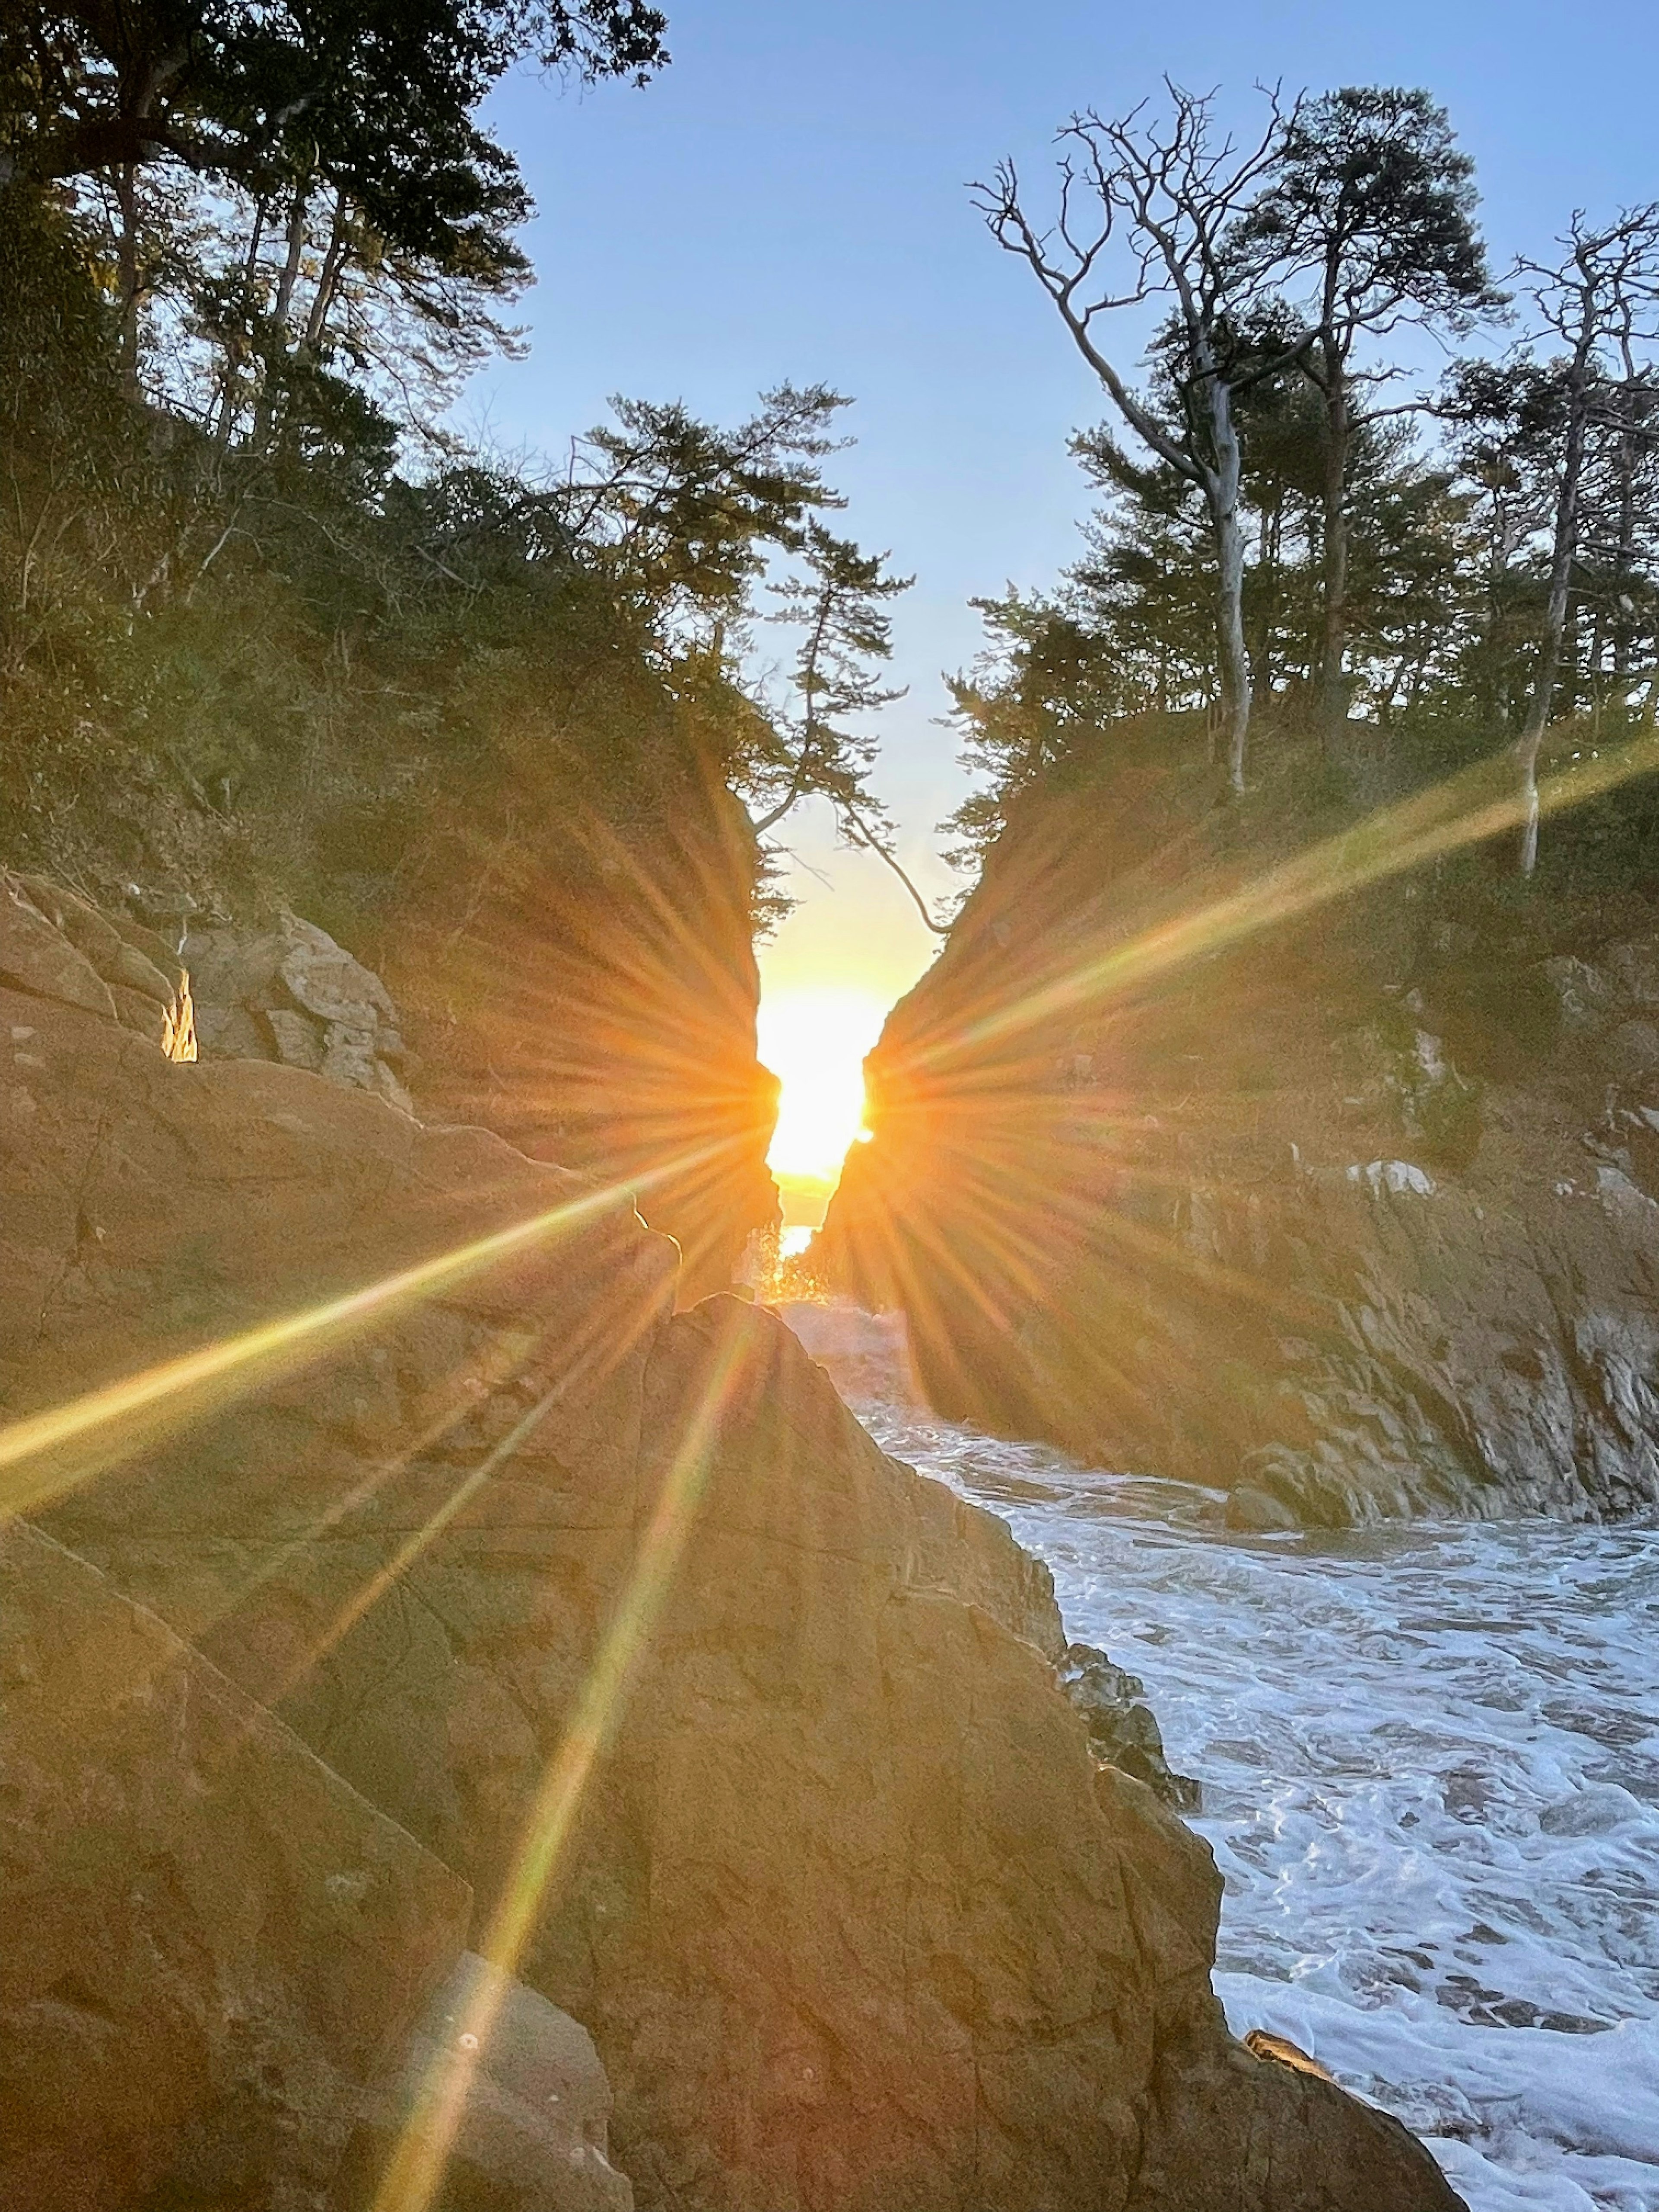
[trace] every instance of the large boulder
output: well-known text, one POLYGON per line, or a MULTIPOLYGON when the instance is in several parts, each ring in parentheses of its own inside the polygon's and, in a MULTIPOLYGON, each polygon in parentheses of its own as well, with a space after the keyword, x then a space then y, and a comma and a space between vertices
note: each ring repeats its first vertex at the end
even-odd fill
MULTIPOLYGON (((821 1278, 867 1306, 903 1310, 919 1379, 936 1410, 1006 1435, 1051 1440, 1086 1462, 1183 1479, 1232 1496, 1223 1510, 1236 1527, 1343 1526, 1412 1515, 1616 1516, 1659 1503, 1659 936, 1528 960, 1495 927, 1520 935, 1520 916, 1493 901, 1485 940, 1434 915, 1435 882, 1423 878, 1304 908, 1310 862, 1284 851, 1296 824, 1183 811, 1197 795, 1163 761, 1140 781, 1125 757, 1121 781, 1024 796, 939 959, 894 1011, 867 1065, 872 1140, 853 1147, 813 1255, 821 1278)), ((1530 906, 1534 957, 1550 902, 1530 906)))
POLYGON ((520 1978, 590 2029, 616 2094, 617 2157, 650 2212, 1189 2212, 1201 2182, 1243 2212, 1371 2212, 1376 2143, 1394 2212, 1439 2212, 1455 2203, 1425 2153, 1324 2083, 1317 2124, 1238 2057, 1210 1986, 1220 1886, 1207 1850, 1141 1785, 1098 1758, 1055 1673, 1065 1644, 1047 1581, 998 1523, 883 1455, 781 1322, 734 1298, 672 1314, 672 1253, 627 1203, 474 1132, 423 1129, 383 1103, 295 1068, 236 1061, 176 1067, 90 1013, 43 1009, 26 1111, 0 1122, 0 1229, 9 1404, 21 1414, 191 1345, 233 1347, 209 1381, 40 1453, 21 1473, 52 1530, 160 1615, 475 1888, 478 1926, 520 1925, 520 1978))
POLYGON ((402 1078, 410 1062, 397 1009, 382 980, 317 925, 286 912, 270 928, 252 930, 198 922, 185 940, 184 955, 191 965, 202 1049, 211 1058, 265 1059, 324 1075, 343 1086, 367 1091, 409 1112, 413 1109, 402 1078))
POLYGON ((0 1929, 0 2201, 9 2212, 302 2212, 322 2204, 372 2079, 458 1956, 470 1911, 466 1886, 319 1760, 292 1732, 89 1565, 22 1523, 0 1533, 0 1861, 6 1871, 0 1929))

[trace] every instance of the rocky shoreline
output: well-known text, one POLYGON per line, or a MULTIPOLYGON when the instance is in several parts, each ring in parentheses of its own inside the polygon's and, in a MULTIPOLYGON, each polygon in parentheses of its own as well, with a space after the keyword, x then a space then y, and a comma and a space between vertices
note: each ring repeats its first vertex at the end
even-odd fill
MULTIPOLYGON (((19 973, 15 936, 0 936, 0 1013, 11 1038, 0 1164, 0 1374, 9 1424, 201 1345, 252 1345, 216 1376, 9 1466, 7 1534, 4 1851, 19 1875, 0 1952, 0 2196, 19 2212, 206 2203, 254 2212, 359 2212, 426 2050, 452 2026, 468 1960, 538 1869, 501 2045, 469 2109, 444 2205, 703 2208, 711 2212, 1426 2212, 1457 2200, 1404 2129, 1324 2081, 1232 2041, 1209 1985, 1220 1887, 1207 1850, 1138 1780, 1099 1758, 1056 1670, 1066 1653, 1047 1575, 995 1521, 882 1455, 781 1322, 732 1297, 676 1312, 676 1253, 630 1204, 478 1130, 422 1126, 384 1095, 277 1060, 169 1060, 153 1037, 19 973), (592 1748, 573 1817, 550 1831, 548 1788, 579 1740, 592 1748), (402 1279, 376 1304, 341 1294, 402 1279)), ((10 884, 3 920, 38 943, 40 907, 10 884)))
POLYGON ((1204 860, 1200 830, 1224 845, 1227 823, 1140 822, 1092 790, 1035 795, 1010 827, 937 963, 893 1012, 868 1067, 872 1141, 854 1148, 814 1254, 823 1277, 865 1305, 902 1308, 927 1395, 939 1412, 1008 1437, 1042 1437, 1092 1463, 1176 1477, 1224 1492, 1235 1526, 1267 1529, 1425 1516, 1615 1517, 1659 1505, 1659 937, 1642 903, 1524 910, 1484 889, 1462 906, 1486 921, 1482 939, 1445 887, 1413 879, 1266 926, 1237 945, 1213 943, 1211 921, 1271 876, 1272 853, 1204 860))

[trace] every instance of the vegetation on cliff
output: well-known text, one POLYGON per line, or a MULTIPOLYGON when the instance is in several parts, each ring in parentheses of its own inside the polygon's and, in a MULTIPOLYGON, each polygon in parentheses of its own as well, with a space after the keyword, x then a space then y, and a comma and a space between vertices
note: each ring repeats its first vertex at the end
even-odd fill
MULTIPOLYGON (((1127 763, 1121 732, 1148 714, 1201 717, 1206 761, 1221 752, 1235 793, 1307 734, 1322 755, 1308 793, 1364 805, 1510 748, 1521 797, 1522 870, 1537 861, 1536 775, 1540 750, 1567 755, 1652 728, 1659 698, 1659 204, 1570 220, 1558 244, 1492 282, 1478 230, 1473 170, 1443 112, 1424 91, 1353 87, 1271 110, 1260 143, 1244 155, 1220 137, 1211 100, 1173 90, 1170 116, 1077 117, 1065 131, 1059 205, 1049 228, 1012 167, 981 194, 994 234, 1031 266, 1106 391, 1114 417, 1074 441, 1078 458, 1104 496, 1083 555, 1057 592, 984 601, 992 652, 954 690, 972 766, 989 777, 952 823, 969 853, 983 852, 1022 788, 1106 777, 1127 763), (1121 374, 1112 333, 1129 307, 1163 313, 1140 389, 1121 374), (1502 349, 1456 359, 1431 389, 1421 389, 1425 333, 1443 343, 1479 331, 1502 349)), ((1623 792, 1590 819, 1603 875, 1638 872, 1653 828, 1651 785, 1623 792)))

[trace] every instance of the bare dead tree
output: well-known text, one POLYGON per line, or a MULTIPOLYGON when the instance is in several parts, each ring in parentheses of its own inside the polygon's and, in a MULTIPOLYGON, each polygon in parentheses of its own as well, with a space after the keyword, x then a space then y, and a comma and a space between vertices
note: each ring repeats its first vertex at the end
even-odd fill
POLYGON ((1536 866, 1539 830, 1538 758, 1559 676, 1572 577, 1579 550, 1583 493, 1591 427, 1604 402, 1610 348, 1622 364, 1632 361, 1636 344, 1651 343, 1659 332, 1659 202, 1622 211, 1614 222, 1596 230, 1576 210, 1563 239, 1563 258, 1553 264, 1522 260, 1516 273, 1529 283, 1541 319, 1568 349, 1561 370, 1565 400, 1556 479, 1548 590, 1536 679, 1526 720, 1516 748, 1522 792, 1522 874, 1530 877, 1536 866))
POLYGON ((1027 263, 1054 302, 1070 336, 1135 438, 1203 496, 1217 562, 1216 617, 1231 788, 1243 791, 1252 684, 1241 609, 1245 547, 1240 513, 1241 452, 1233 406, 1236 392, 1279 372, 1308 340, 1267 361, 1236 345, 1236 332, 1249 305, 1248 274, 1231 249, 1233 233, 1276 161, 1301 102, 1286 115, 1276 93, 1267 93, 1269 118, 1258 141, 1242 151, 1231 136, 1215 138, 1210 95, 1191 94, 1165 79, 1173 112, 1168 120, 1147 118, 1146 102, 1112 122, 1089 110, 1074 116, 1060 132, 1060 206, 1053 224, 1042 228, 1026 214, 1015 165, 1008 160, 972 192, 997 242, 1027 263), (1133 388, 1097 335, 1103 317, 1165 301, 1172 310, 1180 419, 1172 420, 1133 388))

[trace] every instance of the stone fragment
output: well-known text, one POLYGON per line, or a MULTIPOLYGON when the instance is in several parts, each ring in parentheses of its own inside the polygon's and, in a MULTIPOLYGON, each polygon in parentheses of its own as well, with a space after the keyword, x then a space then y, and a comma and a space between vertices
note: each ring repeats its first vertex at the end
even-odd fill
POLYGON ((409 2129, 418 2140, 434 2136, 447 2093, 465 2099, 461 2118, 448 2142, 443 2183, 433 2212, 633 2212, 632 2187, 609 2161, 611 2091, 591 2038, 580 2024, 525 1984, 501 1978, 477 1954, 468 1953, 429 2007, 393 2070, 372 2087, 335 2186, 337 2212, 365 2212, 393 2148, 409 2129))
POLYGON ((1262 2029, 1251 2029, 1243 2038, 1243 2047, 1258 2058, 1273 2061, 1293 2069, 1331 2082, 1336 2079, 1330 2070, 1291 2039, 1262 2029))
POLYGON ((230 928, 193 928, 185 940, 182 956, 190 969, 198 1003, 214 1007, 240 1006, 252 1009, 265 1006, 281 992, 276 969, 287 948, 287 940, 277 932, 266 932, 252 937, 230 928))
POLYGON ((393 1017, 392 1002, 379 978, 319 929, 291 919, 288 925, 291 941, 277 972, 300 1006, 325 1022, 372 1027, 379 1016, 393 1017))
POLYGON ((260 1018, 271 1036, 277 1060, 283 1064, 320 1073, 324 1064, 324 1043, 315 1024, 303 1014, 287 1009, 274 1007, 264 1009, 260 1018))
POLYGON ((88 960, 28 902, 14 883, 0 878, 0 981, 36 996, 70 1005, 113 1021, 117 1012, 112 994, 88 960))
POLYGON ((322 1073, 331 1080, 350 1087, 369 1090, 379 1089, 375 1073, 374 1029, 372 1018, 367 1024, 339 1019, 328 1023, 320 1065, 322 1073))
POLYGON ((1145 1783, 1162 1802, 1182 1811, 1198 1811, 1201 1799, 1200 1785, 1190 1778, 1175 1773, 1168 1764, 1158 1723, 1145 1700, 1144 1681, 1113 1663, 1103 1650, 1075 1642, 1068 1646, 1059 1670, 1060 1683, 1071 1704, 1083 1717, 1094 1756, 1145 1783))
POLYGON ((122 1025, 148 1037, 160 1048, 164 1048, 171 1030, 170 1010, 149 996, 117 983, 111 986, 118 1018, 122 1025))
POLYGON ((240 1006, 197 1003, 195 1022, 198 1042, 205 1055, 215 1059, 270 1060, 276 1054, 269 1036, 263 1035, 255 1017, 240 1006))
POLYGON ((146 995, 164 1006, 170 1006, 177 995, 179 968, 176 959, 167 963, 171 976, 134 946, 123 941, 106 968, 100 968, 106 981, 146 995))

